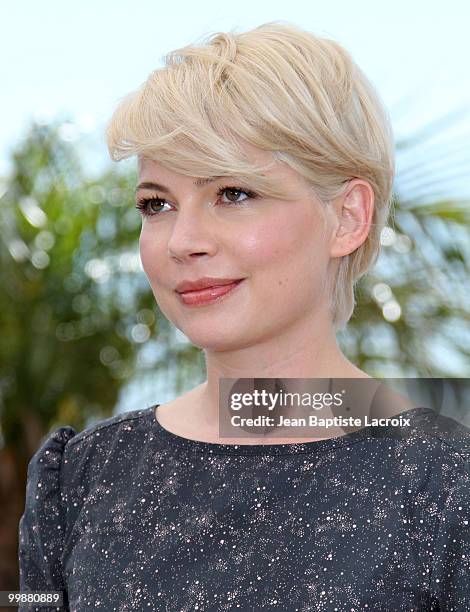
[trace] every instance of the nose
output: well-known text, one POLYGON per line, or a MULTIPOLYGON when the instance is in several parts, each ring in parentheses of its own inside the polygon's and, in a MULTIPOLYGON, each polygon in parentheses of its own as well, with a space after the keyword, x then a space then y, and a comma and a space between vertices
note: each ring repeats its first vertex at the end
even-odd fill
POLYGON ((211 223, 206 212, 202 207, 194 208, 184 207, 183 205, 175 214, 175 218, 168 241, 167 249, 169 256, 180 261, 196 256, 208 255, 212 255, 217 251, 216 243, 212 231, 211 223))

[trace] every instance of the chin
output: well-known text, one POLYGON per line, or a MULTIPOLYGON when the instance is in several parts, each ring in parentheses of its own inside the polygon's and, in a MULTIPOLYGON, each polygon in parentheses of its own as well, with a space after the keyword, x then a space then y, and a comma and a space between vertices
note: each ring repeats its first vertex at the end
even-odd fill
POLYGON ((200 330, 192 333, 190 329, 182 330, 190 342, 198 348, 213 351, 223 351, 236 350, 244 347, 248 343, 243 341, 241 335, 236 333, 233 328, 229 329, 225 324, 218 329, 212 325, 209 331, 200 330))
POLYGON ((209 337, 206 335, 203 337, 188 336, 188 338, 193 345, 203 350, 218 351, 224 351, 235 350, 242 347, 239 340, 234 338, 224 337, 223 334, 217 337, 214 335, 209 337))

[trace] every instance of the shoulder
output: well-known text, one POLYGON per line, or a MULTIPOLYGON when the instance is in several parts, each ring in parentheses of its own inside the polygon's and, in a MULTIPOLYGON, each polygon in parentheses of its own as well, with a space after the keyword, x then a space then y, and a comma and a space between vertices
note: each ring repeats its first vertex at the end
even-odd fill
POLYGON ((72 449, 80 445, 89 444, 100 441, 100 437, 111 436, 123 430, 132 430, 132 423, 142 420, 143 415, 149 414, 151 407, 138 410, 134 410, 103 419, 87 427, 79 432, 69 425, 64 425, 55 429, 44 438, 40 446, 31 458, 28 465, 28 480, 37 479, 40 472, 50 480, 54 479, 53 471, 59 471, 64 456, 68 455, 72 449))
POLYGON ((70 480, 79 473, 86 478, 86 468, 89 463, 96 468, 105 461, 112 461, 112 453, 120 453, 125 449, 130 453, 132 448, 136 449, 144 445, 146 438, 151 434, 150 419, 153 414, 154 406, 147 408, 124 412, 96 422, 75 435, 67 444, 64 450, 64 467, 65 479, 70 480))
POLYGON ((61 503, 60 476, 63 463, 64 450, 71 439, 77 434, 71 426, 65 426, 57 429, 48 435, 29 461, 28 468, 24 511, 20 519, 19 526, 18 553, 21 590, 45 591, 62 588, 60 562, 64 521, 63 508, 61 503))
POLYGON ((144 452, 153 435, 151 424, 154 413, 154 406, 146 408, 125 412, 99 421, 87 427, 70 439, 64 449, 61 478, 65 497, 70 489, 77 488, 84 491, 89 488, 99 479, 103 469, 107 466, 113 469, 133 463, 140 452, 144 452))
POLYGON ((126 441, 130 461, 134 454, 132 443, 140 444, 139 436, 130 432, 151 429, 144 422, 143 416, 152 414, 151 407, 117 415, 100 421, 78 433, 72 426, 61 426, 47 435, 38 449, 29 461, 26 487, 25 508, 19 523, 19 552, 20 582, 21 590, 47 591, 63 589, 61 559, 69 516, 67 504, 68 492, 75 491, 79 497, 84 492, 83 483, 93 480, 87 476, 96 476, 102 463, 108 461, 114 446, 113 441, 116 436, 124 441, 124 433, 134 436, 126 441), (93 472, 93 467, 98 468, 93 472))
POLYGON ((125 432, 146 431, 148 427, 136 427, 135 424, 141 424, 144 416, 150 414, 151 408, 146 408, 122 413, 99 421, 78 432, 71 426, 62 426, 49 433, 31 459, 28 466, 28 490, 31 494, 35 493, 38 486, 49 490, 53 489, 57 491, 60 487, 61 482, 69 480, 78 459, 83 465, 83 459, 88 456, 97 456, 93 447, 100 445, 103 452, 107 449, 114 438, 125 432), (62 476, 66 472, 65 478, 62 476))
POLYGON ((47 501, 50 504, 58 502, 60 472, 63 461, 63 457, 65 448, 71 439, 76 435, 76 431, 70 426, 63 426, 55 430, 46 437, 38 449, 31 458, 28 464, 26 496, 26 506, 31 508, 40 507, 42 503, 47 501))
POLYGON ((80 444, 87 443, 93 443, 103 436, 112 435, 124 429, 132 429, 132 424, 141 421, 154 407, 129 411, 101 420, 89 426, 73 437, 68 445, 70 447, 80 444))
POLYGON ((443 460, 447 457, 458 462, 459 467, 468 464, 470 457, 470 429, 455 419, 428 408, 422 408, 418 410, 411 411, 411 417, 408 425, 394 430, 402 441, 404 450, 408 447, 425 454, 431 454, 443 460))
POLYGON ((54 466, 59 467, 57 464, 60 460, 65 447, 77 434, 76 430, 70 426, 61 426, 50 433, 44 438, 40 446, 31 458, 29 463, 30 469, 34 467, 35 468, 41 464, 46 464, 50 467, 54 466))
POLYGON ((420 408, 409 412, 409 422, 399 426, 387 428, 385 436, 391 444, 386 445, 392 454, 395 469, 405 477, 414 495, 428 496, 430 502, 440 504, 446 497, 450 489, 462 482, 468 482, 470 474, 470 429, 455 419, 428 408, 420 408))

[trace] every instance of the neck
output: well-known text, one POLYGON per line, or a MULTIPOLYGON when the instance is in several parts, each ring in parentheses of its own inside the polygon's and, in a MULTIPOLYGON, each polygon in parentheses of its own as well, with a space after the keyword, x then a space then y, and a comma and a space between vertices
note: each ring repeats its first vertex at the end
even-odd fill
POLYGON ((207 380, 196 389, 197 400, 196 404, 200 413, 198 417, 207 429, 218 430, 219 408, 219 382, 221 378, 371 378, 348 360, 338 347, 335 334, 331 325, 309 325, 307 334, 305 325, 290 329, 288 334, 272 337, 260 342, 259 338, 255 343, 232 350, 218 351, 205 350, 207 380))

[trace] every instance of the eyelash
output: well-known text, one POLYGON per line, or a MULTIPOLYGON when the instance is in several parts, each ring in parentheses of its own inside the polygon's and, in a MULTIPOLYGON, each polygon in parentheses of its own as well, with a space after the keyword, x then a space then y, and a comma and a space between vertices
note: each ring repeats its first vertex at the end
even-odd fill
MULTIPOLYGON (((138 209, 144 217, 153 217, 158 215, 162 211, 158 211, 153 213, 148 212, 148 209, 150 202, 155 202, 158 204, 162 204, 166 202, 166 199, 155 197, 144 197, 139 199, 135 209, 138 209)), ((237 202, 236 201, 230 202, 222 202, 226 205, 240 205, 248 199, 254 199, 258 197, 254 192, 230 185, 222 187, 217 191, 217 196, 222 196, 225 191, 234 191, 242 193, 248 196, 245 200, 237 202)))

